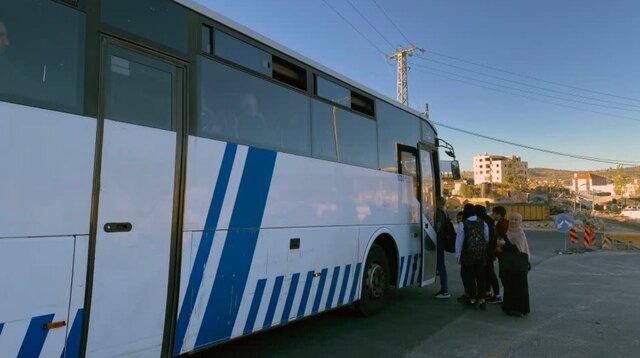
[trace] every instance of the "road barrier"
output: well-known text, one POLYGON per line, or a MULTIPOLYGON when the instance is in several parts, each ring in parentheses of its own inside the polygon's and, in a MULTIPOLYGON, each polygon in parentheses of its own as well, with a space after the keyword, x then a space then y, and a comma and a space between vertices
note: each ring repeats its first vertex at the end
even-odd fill
MULTIPOLYGON (((610 232, 605 235, 609 238, 612 250, 614 248, 618 249, 620 248, 628 250, 631 249, 640 249, 640 233, 628 232, 610 232)), ((604 239, 603 244, 604 246, 604 239)))
POLYGON ((577 232, 575 227, 572 227, 569 231, 570 240, 571 244, 578 244, 578 237, 577 232))
POLYGON ((585 248, 588 248, 588 245, 594 246, 598 243, 596 241, 596 237, 595 233, 590 227, 586 226, 584 229, 584 234, 583 232, 584 238, 584 242, 588 244, 585 244, 585 248))
POLYGON ((603 235, 601 249, 606 250, 607 250, 611 249, 612 244, 612 240, 611 239, 607 234, 603 235))
POLYGON ((583 236, 583 245, 586 250, 590 250, 590 238, 585 229, 583 236))

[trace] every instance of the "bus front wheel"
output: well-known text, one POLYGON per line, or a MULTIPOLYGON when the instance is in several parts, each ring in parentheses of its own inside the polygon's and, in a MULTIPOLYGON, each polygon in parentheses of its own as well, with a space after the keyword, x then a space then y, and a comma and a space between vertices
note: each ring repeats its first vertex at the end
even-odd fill
POLYGON ((356 304, 356 308, 362 315, 367 316, 374 314, 382 310, 387 301, 389 294, 390 276, 389 261, 385 251, 379 244, 373 244, 370 250, 365 263, 361 288, 361 298, 356 304))

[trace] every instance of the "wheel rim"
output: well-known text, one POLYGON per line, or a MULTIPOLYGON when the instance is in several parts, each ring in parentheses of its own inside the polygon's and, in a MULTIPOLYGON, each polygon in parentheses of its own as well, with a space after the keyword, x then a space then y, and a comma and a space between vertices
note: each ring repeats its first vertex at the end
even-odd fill
POLYGON ((386 278, 386 274, 382 266, 374 262, 369 266, 366 284, 369 291, 374 298, 379 298, 383 296, 385 287, 386 278))

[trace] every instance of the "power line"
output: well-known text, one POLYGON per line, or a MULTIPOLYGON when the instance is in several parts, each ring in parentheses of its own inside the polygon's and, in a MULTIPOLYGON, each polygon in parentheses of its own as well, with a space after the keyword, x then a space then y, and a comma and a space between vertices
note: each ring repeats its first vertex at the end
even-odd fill
POLYGON ((407 37, 400 29, 396 24, 387 14, 381 7, 377 2, 376 0, 372 0, 372 1, 378 9, 385 17, 396 29, 401 35, 407 43, 407 44, 411 44, 411 42, 407 37))
MULTIPOLYGON (((638 122, 640 122, 640 119, 626 116, 603 112, 587 109, 565 104, 542 99, 526 95, 515 93, 497 88, 490 87, 467 81, 450 77, 439 73, 430 72, 430 73, 447 79, 453 81, 461 82, 470 85, 494 91, 528 99, 534 101, 550 104, 561 107, 569 108, 577 110, 601 115, 609 117, 613 117, 638 122)), ((426 73, 424 70, 446 73, 455 76, 489 84, 500 87, 505 87, 500 85, 468 77, 442 70, 416 64, 412 64, 417 67, 415 70, 426 73)))
MULTIPOLYGON (((584 99, 636 108, 639 109, 633 109, 586 102, 568 98, 556 97, 545 94, 520 89, 514 87, 504 86, 505 88, 550 98, 593 106, 619 110, 639 112, 640 106, 621 102, 614 101, 588 96, 578 94, 534 85, 527 83, 489 74, 450 64, 430 58, 417 57, 424 61, 430 61, 487 77, 545 91, 561 94, 584 99)), ((583 88, 564 84, 514 72, 478 63, 432 50, 428 50, 429 53, 481 67, 510 74, 516 76, 527 78, 555 85, 598 94, 634 101, 640 102, 636 99, 583 88)), ((381 7, 376 0, 371 0, 378 9, 403 37, 407 42, 411 43, 407 37, 381 7)), ((351 1, 345 0, 387 43, 393 47, 386 37, 355 7, 351 1)), ((629 117, 612 115, 614 116, 638 121, 638 119, 629 117)), ((579 108, 568 106, 570 108, 580 109, 579 108)), ((501 86, 498 83, 492 85, 501 86)), ((472 80, 481 81, 476 79, 472 80)))
POLYGON ((628 100, 638 102, 640 102, 640 99, 622 96, 605 92, 597 91, 575 86, 565 84, 553 81, 547 80, 532 76, 518 73, 487 65, 482 64, 460 58, 458 57, 447 55, 443 53, 432 50, 430 50, 427 52, 443 57, 456 60, 462 62, 489 69, 496 71, 507 73, 519 77, 531 79, 542 82, 554 85, 573 89, 607 96, 628 100))
MULTIPOLYGON (((567 98, 550 95, 543 93, 532 91, 510 86, 495 83, 488 81, 478 79, 461 75, 451 72, 427 66, 412 63, 415 67, 428 69, 436 71, 440 71, 445 73, 463 78, 469 79, 503 88, 514 90, 521 92, 554 99, 559 100, 583 104, 605 108, 621 110, 629 111, 633 111, 640 112, 640 111, 618 107, 598 104, 567 98)), ((640 119, 635 119, 639 121, 640 119)))
MULTIPOLYGON (((473 70, 433 59, 418 56, 419 59, 425 61, 429 61, 468 72, 495 79, 533 88, 542 90, 576 97, 586 99, 632 107, 639 108, 637 109, 630 109, 626 108, 587 103, 585 102, 578 102, 598 106, 602 106, 606 108, 610 108, 628 111, 639 111, 640 106, 636 105, 613 101, 606 100, 588 96, 585 96, 573 93, 551 89, 549 88, 533 85, 524 82, 508 79, 503 77, 487 74, 483 72, 473 70)), ((577 101, 572 99, 566 99, 570 101, 577 101)))
POLYGON ((367 24, 388 44, 392 49, 394 46, 377 28, 377 27, 372 24, 368 19, 368 18, 363 15, 353 3, 349 0, 345 0, 356 13, 358 13, 359 16, 364 19, 367 24))
MULTIPOLYGON (((596 111, 541 99, 529 96, 522 95, 499 89, 480 85, 457 79, 453 79, 449 77, 443 76, 448 79, 465 83, 479 87, 491 90, 525 98, 540 102, 587 112, 613 117, 635 121, 640 121, 640 119, 631 117, 596 111)), ((429 70, 443 72, 458 77, 465 78, 499 87, 507 88, 518 91, 559 100, 569 101, 589 105, 621 110, 634 111, 629 109, 603 105, 559 97, 549 95, 521 89, 515 87, 507 86, 464 76, 439 69, 429 68, 429 70)), ((337 10, 324 0, 321 0, 330 8, 344 21, 348 23, 357 33, 371 44, 375 48, 382 53, 380 49, 365 36, 348 20, 337 10)), ((514 81, 495 76, 489 75, 462 67, 448 64, 443 62, 431 59, 422 58, 420 59, 435 61, 442 64, 452 66, 467 71, 502 80, 523 84, 522 82, 514 81)), ((397 26, 386 14, 375 0, 372 0, 374 3, 395 27, 401 32, 397 26)), ((367 20, 365 16, 355 8, 352 3, 347 0, 357 13, 367 21, 367 23, 375 29, 375 27, 371 22, 367 20)), ((532 86, 545 90, 550 90, 542 87, 532 86)), ((402 33, 403 37, 407 40, 406 36, 402 33)), ((623 105, 632 106, 634 105, 624 104, 623 105)), ((434 50, 430 52, 436 53, 434 50)))
POLYGON ((518 143, 497 138, 474 132, 432 120, 433 124, 470 135, 486 139, 527 149, 546 153, 550 154, 578 159, 611 164, 618 164, 632 166, 640 165, 640 162, 610 159, 585 156, 561 152, 528 145, 518 143))
POLYGON ((324 0, 320 0, 326 5, 333 11, 355 31, 373 47, 380 53, 384 56, 386 54, 368 38, 361 32, 347 19, 336 9, 332 6, 326 1, 324 0))

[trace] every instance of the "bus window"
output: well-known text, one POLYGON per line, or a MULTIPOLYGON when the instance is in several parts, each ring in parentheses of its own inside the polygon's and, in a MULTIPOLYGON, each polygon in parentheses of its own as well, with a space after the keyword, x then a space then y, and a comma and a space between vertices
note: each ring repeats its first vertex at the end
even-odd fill
POLYGON ((420 130, 418 117, 414 116, 399 109, 379 99, 376 104, 378 115, 377 114, 378 137, 378 146, 380 150, 379 167, 386 171, 395 172, 397 167, 397 159, 393 156, 396 152, 396 145, 401 144, 413 147, 420 141, 420 130))
POLYGON ((70 7, 61 5, 49 0, 24 0, 22 1, 7 1, 0 3, 0 99, 18 103, 59 110, 78 114, 82 113, 83 105, 84 36, 85 18, 84 14, 70 7))
POLYGON ((201 28, 201 51, 202 51, 208 54, 213 54, 212 38, 212 34, 213 30, 212 27, 203 24, 201 28))
POLYGON ((310 126, 310 98, 301 93, 221 63, 202 57, 198 63, 198 75, 199 79, 198 90, 199 108, 196 135, 215 139, 219 139, 271 149, 306 155, 311 155, 310 126))
POLYGON ((327 80, 320 76, 316 76, 316 83, 315 94, 318 96, 344 106, 348 108, 351 106, 351 91, 331 81, 327 80))
POLYGON ((237 64, 241 66, 271 77, 272 76, 271 55, 266 52, 235 38, 221 31, 216 31, 214 37, 214 54, 219 57, 237 64))
POLYGON ((175 109, 175 103, 172 90, 175 79, 175 66, 156 61, 150 64, 144 62, 142 56, 128 50, 113 48, 107 61, 106 78, 106 99, 105 118, 150 127, 170 130, 175 129, 174 119, 175 109))
POLYGON ((313 111, 313 148, 314 156, 318 158, 336 160, 340 162, 371 168, 377 168, 377 153, 375 121, 354 113, 314 99, 312 103, 313 111))
POLYGON ((173 1, 163 0, 102 0, 101 5, 101 16, 104 23, 138 36, 179 51, 183 54, 187 52, 188 37, 187 10, 173 1))

